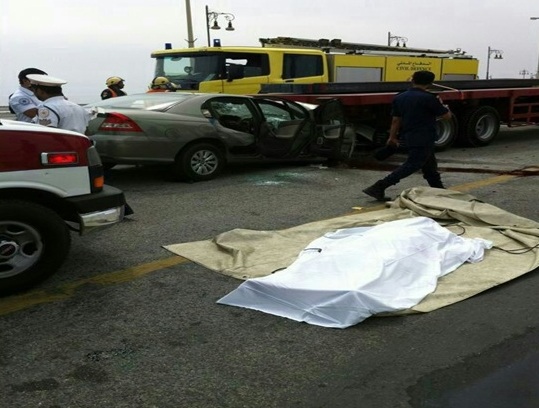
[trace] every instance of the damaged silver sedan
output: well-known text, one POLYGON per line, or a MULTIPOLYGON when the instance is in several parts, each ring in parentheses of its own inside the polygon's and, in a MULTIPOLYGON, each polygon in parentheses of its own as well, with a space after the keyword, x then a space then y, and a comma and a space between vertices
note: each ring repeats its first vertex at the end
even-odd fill
POLYGON ((86 133, 94 142, 105 166, 111 168, 117 164, 170 164, 173 177, 178 180, 201 181, 213 179, 221 173, 227 163, 281 159, 286 160, 308 157, 322 157, 334 160, 345 160, 351 156, 355 143, 355 133, 346 127, 342 106, 338 100, 329 100, 318 106, 302 104, 269 96, 256 96, 171 92, 136 94, 109 99, 88 105, 96 114, 89 124, 86 133))

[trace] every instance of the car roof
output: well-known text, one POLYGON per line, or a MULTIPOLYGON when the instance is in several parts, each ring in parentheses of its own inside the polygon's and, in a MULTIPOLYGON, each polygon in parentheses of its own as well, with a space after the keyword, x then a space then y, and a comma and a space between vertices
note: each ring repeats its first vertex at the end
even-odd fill
POLYGON ((66 134, 79 136, 86 137, 86 136, 77 132, 72 131, 53 127, 49 127, 37 124, 6 119, 0 119, 0 131, 16 131, 48 133, 57 134, 66 134))
POLYGON ((219 96, 230 97, 244 97, 251 98, 251 96, 247 95, 230 94, 222 93, 215 93, 193 92, 177 91, 179 92, 161 92, 139 93, 135 93, 108 99, 100 101, 97 101, 91 104, 96 104, 101 102, 105 103, 106 102, 118 101, 127 99, 142 98, 151 100, 152 99, 173 100, 177 99, 194 98, 203 98, 207 97, 207 98, 219 96))

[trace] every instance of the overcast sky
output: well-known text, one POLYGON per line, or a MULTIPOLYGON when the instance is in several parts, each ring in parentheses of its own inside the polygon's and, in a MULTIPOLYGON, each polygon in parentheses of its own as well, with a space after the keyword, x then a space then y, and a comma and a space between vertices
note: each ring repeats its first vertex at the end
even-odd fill
MULTIPOLYGON (((521 71, 537 72, 539 56, 539 20, 532 21, 530 17, 539 17, 539 0, 269 0, 190 0, 195 47, 207 45, 205 5, 212 11, 234 14, 235 31, 211 30, 212 38, 220 38, 223 45, 259 46, 259 38, 283 36, 318 39, 324 38, 375 44, 387 44, 388 33, 408 38, 408 47, 444 49, 460 48, 480 60, 480 77, 485 78, 488 48, 503 50, 503 59, 490 59, 490 73, 493 78, 522 78, 521 71)), ((125 90, 129 93, 145 92, 153 76, 153 61, 150 57, 151 51, 163 48, 167 41, 177 48, 186 47, 188 38, 186 0, 0 0, 0 105, 7 105, 7 96, 17 88, 17 72, 28 67, 38 67, 53 76, 69 80, 63 89, 69 98, 79 104, 98 100, 107 76, 122 76, 126 81, 125 90)), ((222 15, 219 20, 221 27, 227 26, 222 15)))

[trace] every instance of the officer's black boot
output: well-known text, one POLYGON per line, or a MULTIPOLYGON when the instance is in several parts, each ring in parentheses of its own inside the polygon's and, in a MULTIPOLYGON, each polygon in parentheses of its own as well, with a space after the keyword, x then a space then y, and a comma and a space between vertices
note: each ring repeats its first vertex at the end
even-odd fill
POLYGON ((442 182, 440 178, 435 178, 437 179, 428 179, 427 181, 430 187, 436 188, 445 189, 445 187, 442 182))
POLYGON ((390 198, 385 196, 385 189, 389 187, 391 184, 384 180, 380 180, 363 190, 362 191, 366 194, 374 198, 378 201, 386 201, 390 200, 390 198))

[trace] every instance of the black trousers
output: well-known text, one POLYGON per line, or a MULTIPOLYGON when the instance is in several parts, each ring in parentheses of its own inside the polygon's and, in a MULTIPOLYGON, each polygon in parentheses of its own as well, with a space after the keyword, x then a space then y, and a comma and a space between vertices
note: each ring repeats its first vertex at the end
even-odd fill
POLYGON ((430 147, 407 147, 407 158, 404 163, 383 179, 388 185, 395 185, 401 180, 418 171, 421 170, 424 178, 428 182, 429 186, 437 188, 443 188, 437 162, 435 155, 434 146, 430 147))

